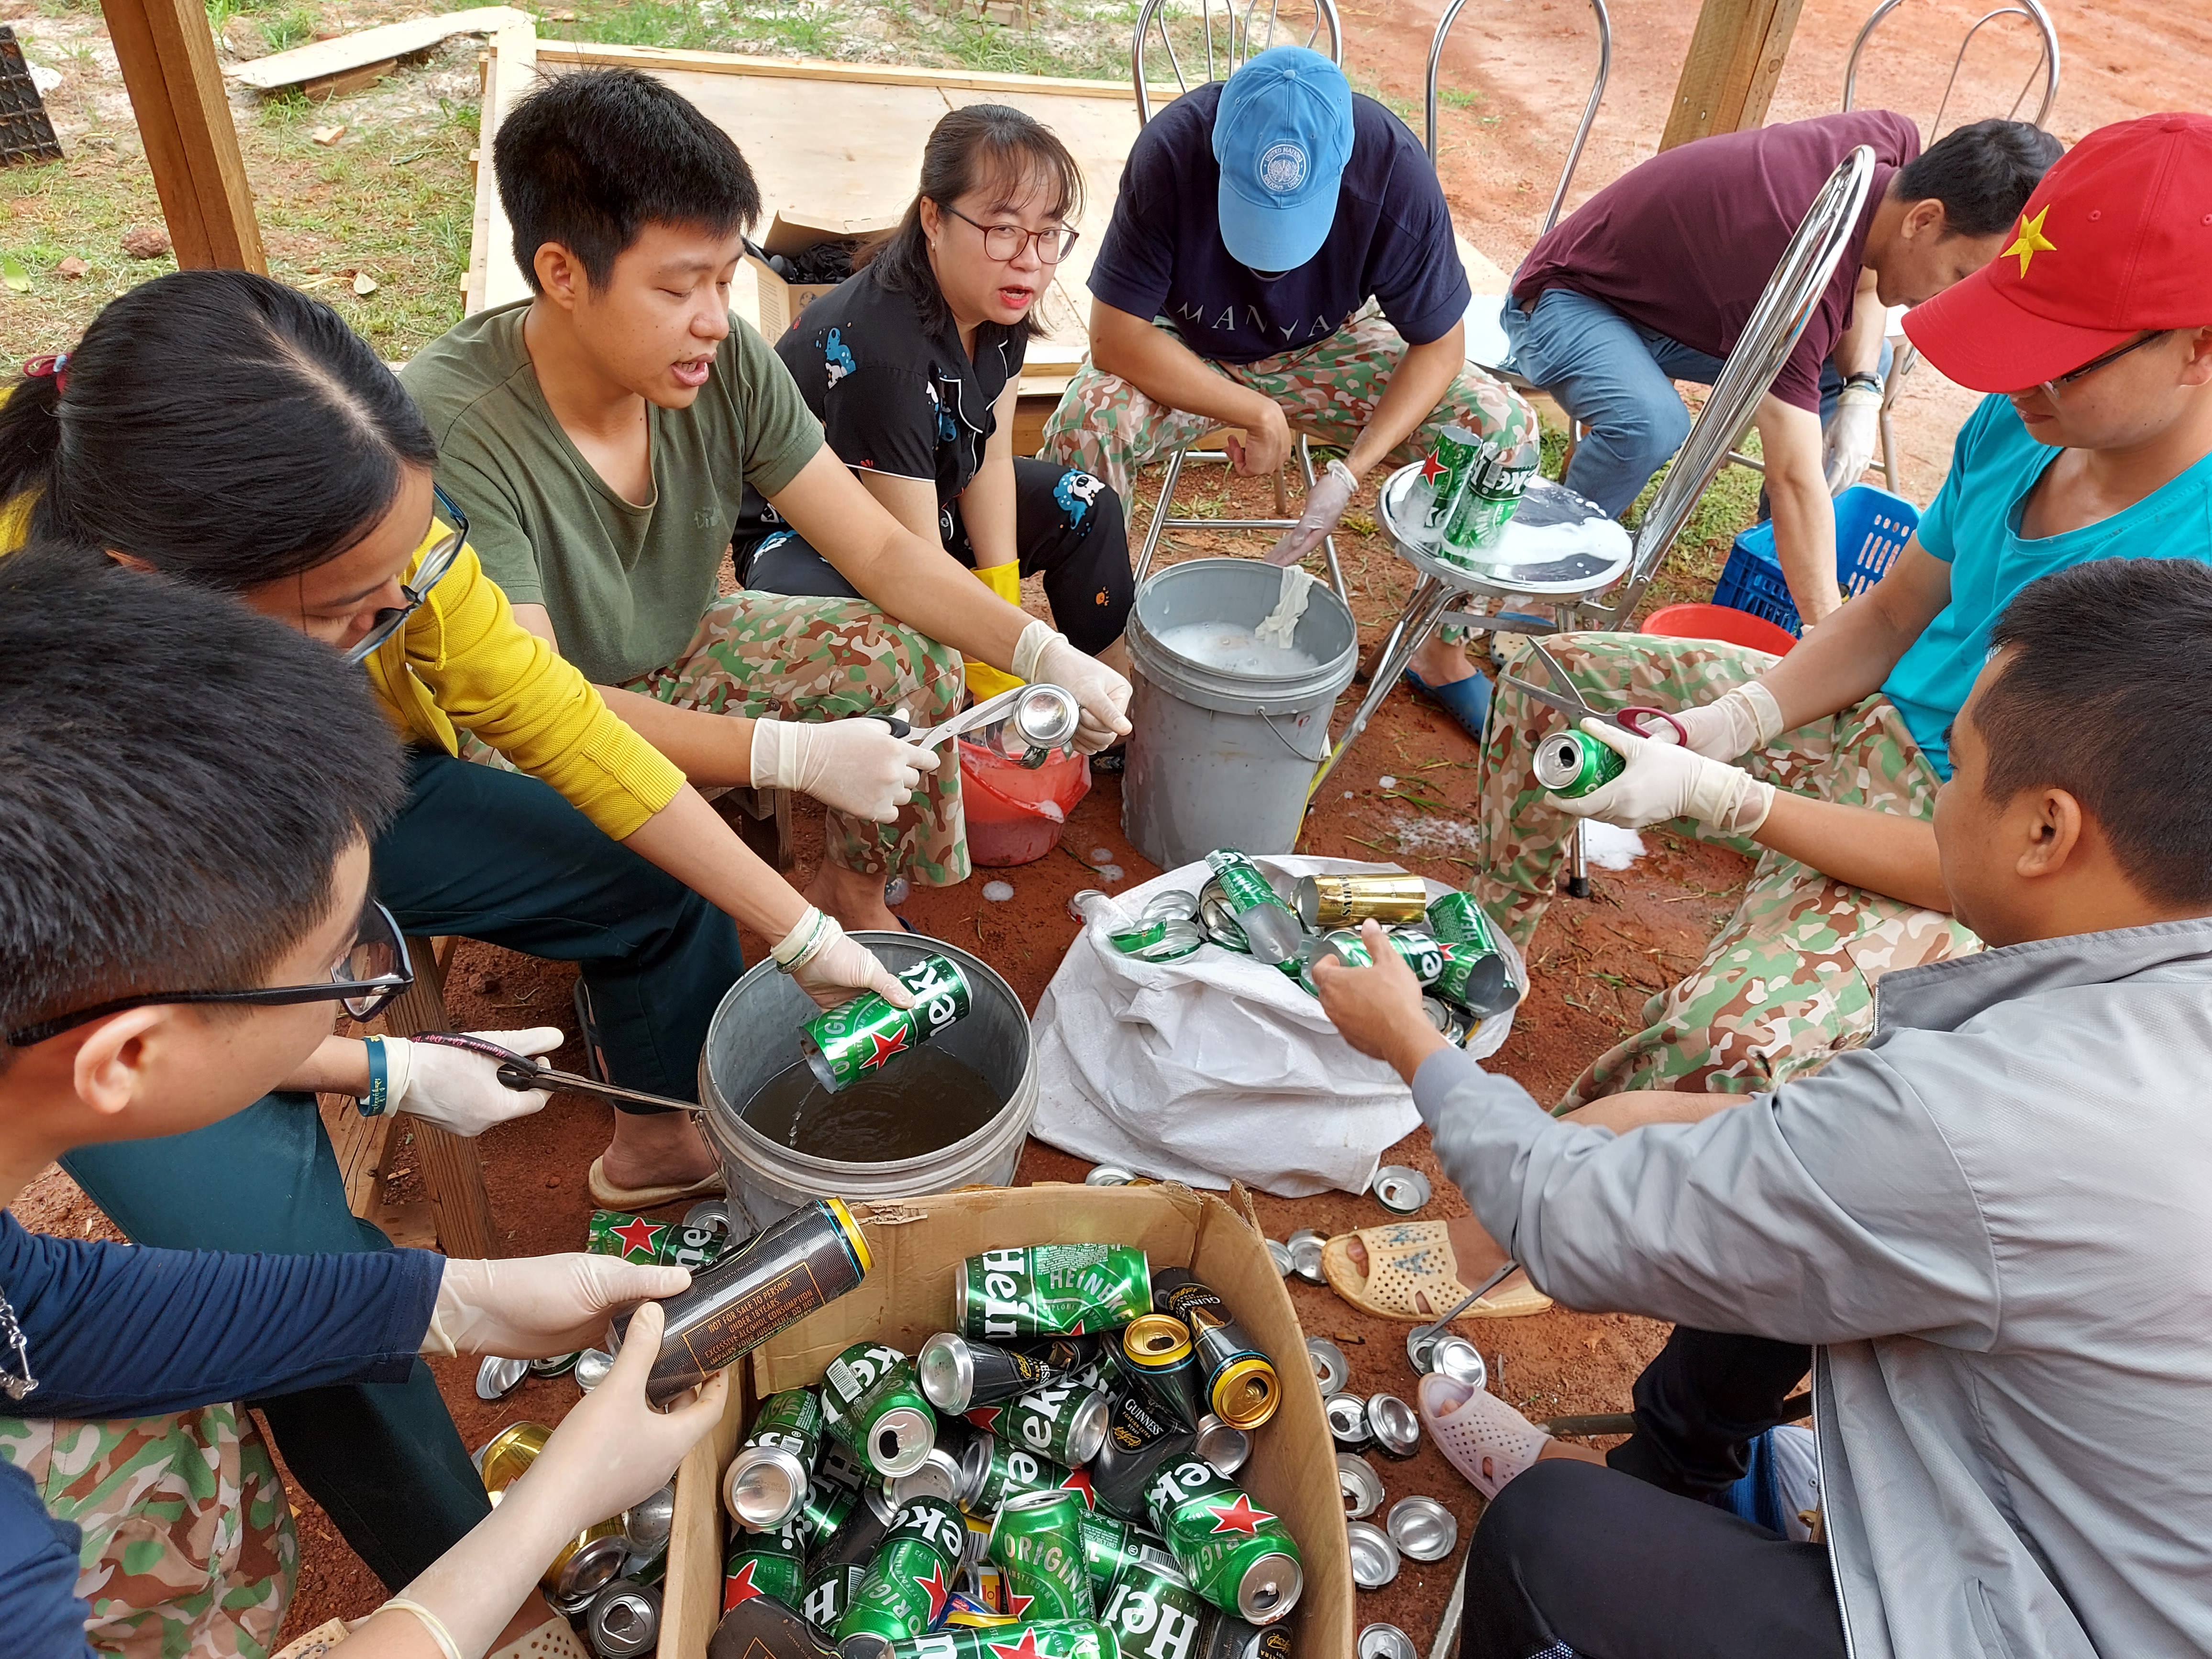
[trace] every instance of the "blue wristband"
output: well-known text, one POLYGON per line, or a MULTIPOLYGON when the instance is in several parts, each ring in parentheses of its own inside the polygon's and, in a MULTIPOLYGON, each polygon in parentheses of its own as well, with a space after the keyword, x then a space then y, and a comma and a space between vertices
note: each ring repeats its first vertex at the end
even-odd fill
POLYGON ((373 1117, 383 1115, 386 1109, 389 1095, 389 1067, 383 1036, 372 1035, 365 1039, 370 1076, 368 1093, 356 1101, 358 1109, 364 1117, 373 1117))

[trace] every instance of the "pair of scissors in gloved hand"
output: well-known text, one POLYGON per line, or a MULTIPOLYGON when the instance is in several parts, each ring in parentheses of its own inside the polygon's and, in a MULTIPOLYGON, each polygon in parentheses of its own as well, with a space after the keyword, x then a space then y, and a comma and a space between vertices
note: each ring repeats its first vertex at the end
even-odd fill
POLYGON ((1552 689, 1546 690, 1514 676, 1503 676, 1504 682, 1531 698, 1569 715, 1576 730, 1583 719, 1599 719, 1636 736, 1650 738, 1654 724, 1662 723, 1673 730, 1674 742, 1687 748, 1689 737, 1681 722, 1670 714, 1650 706, 1626 706, 1611 712, 1594 708, 1582 697, 1556 659, 1537 641, 1528 640, 1528 650, 1544 668, 1552 689))
POLYGON ((580 1091, 670 1109, 698 1112, 698 1103, 629 1089, 554 1069, 531 1057, 520 1054, 483 1039, 461 1033, 426 1032, 415 1034, 410 1041, 458 1049, 497 1062, 495 1078, 506 1087, 519 1091, 542 1089, 580 1091))

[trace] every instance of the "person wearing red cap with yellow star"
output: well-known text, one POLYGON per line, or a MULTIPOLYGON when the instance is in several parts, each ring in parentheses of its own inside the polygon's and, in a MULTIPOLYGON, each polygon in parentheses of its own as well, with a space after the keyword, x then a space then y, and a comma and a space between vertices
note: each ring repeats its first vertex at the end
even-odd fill
POLYGON ((1823 622, 1785 659, 1701 641, 1687 653, 1664 642, 1615 635, 1569 670, 1599 708, 1626 700, 1679 708, 1688 744, 1600 732, 1628 762, 1620 778, 1577 801, 1547 796, 1495 730, 1485 760, 1486 867, 1471 890, 1523 939, 1542 914, 1571 813, 1632 828, 1687 817, 1711 837, 1742 837, 1768 850, 1742 902, 1696 972, 1665 996, 1662 1018, 1601 1057, 1566 1094, 1565 1107, 1645 1089, 1708 1094, 1714 1108, 1815 1066, 1869 1030, 1879 975, 1979 948, 1944 898, 1929 823, 1936 787, 1949 774, 1948 730, 1985 658, 1990 623, 2030 580, 2083 562, 2124 556, 2212 559, 2212 116, 2168 113, 2109 126, 2088 135, 2038 183, 1995 262, 1906 314, 1905 331, 1939 371, 1988 396, 1961 429, 1944 485, 1882 581, 1823 622))

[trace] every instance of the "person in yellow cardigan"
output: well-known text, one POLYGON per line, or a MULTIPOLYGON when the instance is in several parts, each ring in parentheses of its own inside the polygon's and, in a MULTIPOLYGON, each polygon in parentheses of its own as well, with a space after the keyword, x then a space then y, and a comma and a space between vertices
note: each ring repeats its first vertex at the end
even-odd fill
MULTIPOLYGON (((516 622, 504 594, 479 569, 459 514, 435 502, 433 445, 420 413, 374 351, 326 306, 266 277, 201 270, 157 278, 109 304, 68 357, 33 362, 0 408, 0 530, 155 572, 191 586, 222 591, 362 662, 386 712, 410 745, 407 800, 372 848, 374 892, 407 934, 460 934, 580 966, 614 1079, 649 1092, 690 1099, 709 1016, 743 966, 734 921, 775 942, 775 962, 824 1006, 870 987, 908 1001, 878 960, 752 854, 664 756, 613 714, 582 674, 516 622), (513 770, 458 759, 463 732, 504 755, 513 770)), ((64 1164, 128 1237, 155 1246, 306 1253, 384 1248, 383 1234, 352 1216, 312 1091, 345 1091, 373 1112, 404 1101, 446 1052, 392 1039, 317 1063, 241 1114, 187 1134, 71 1152, 64 1164)), ((290 1466, 387 1584, 413 1578, 483 1515, 483 1493, 425 1373, 419 1381, 299 1395, 274 1427, 290 1466)), ((720 1188, 715 1161, 686 1114, 624 1110, 590 1178, 594 1198, 611 1207, 642 1207, 720 1188)), ((253 859, 252 778, 240 779, 240 859, 253 859)), ((115 695, 191 700, 193 685, 132 684, 115 695)))

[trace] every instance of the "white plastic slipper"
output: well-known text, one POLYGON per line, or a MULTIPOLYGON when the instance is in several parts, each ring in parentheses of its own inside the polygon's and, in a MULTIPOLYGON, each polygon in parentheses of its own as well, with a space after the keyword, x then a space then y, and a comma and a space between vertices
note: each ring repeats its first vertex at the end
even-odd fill
POLYGON ((1551 1436, 1504 1402, 1485 1391, 1440 1375, 1423 1376, 1417 1395, 1419 1414, 1431 1438, 1455 1468, 1487 1498, 1494 1498, 1503 1486, 1533 1465, 1551 1436))

